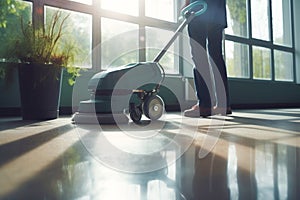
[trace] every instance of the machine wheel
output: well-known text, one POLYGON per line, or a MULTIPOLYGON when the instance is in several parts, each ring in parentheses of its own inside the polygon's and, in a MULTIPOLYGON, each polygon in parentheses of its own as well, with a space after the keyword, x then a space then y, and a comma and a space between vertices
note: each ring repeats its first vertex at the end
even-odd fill
POLYGON ((153 95, 146 98, 143 105, 143 110, 146 117, 152 120, 158 120, 162 115, 164 111, 164 103, 161 97, 157 95, 153 95))
POLYGON ((142 111, 140 107, 132 106, 131 105, 130 112, 130 117, 134 123, 139 123, 142 117, 142 111))

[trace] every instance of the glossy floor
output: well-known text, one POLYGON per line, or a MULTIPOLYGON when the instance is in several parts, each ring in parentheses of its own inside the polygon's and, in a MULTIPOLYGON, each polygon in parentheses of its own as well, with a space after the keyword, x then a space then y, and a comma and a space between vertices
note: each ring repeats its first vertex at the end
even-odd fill
POLYGON ((300 109, 271 109, 269 110, 235 110, 232 116, 223 118, 219 116, 207 119, 192 119, 183 117, 177 113, 167 113, 161 121, 149 123, 145 121, 140 125, 129 124, 116 126, 84 125, 72 124, 69 117, 60 117, 59 119, 41 122, 23 121, 18 118, 0 119, 0 199, 86 199, 117 200, 152 199, 156 200, 193 199, 300 199, 300 109))

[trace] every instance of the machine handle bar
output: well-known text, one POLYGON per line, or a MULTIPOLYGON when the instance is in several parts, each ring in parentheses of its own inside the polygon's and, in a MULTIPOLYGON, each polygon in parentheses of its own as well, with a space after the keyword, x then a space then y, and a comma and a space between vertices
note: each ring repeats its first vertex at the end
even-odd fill
POLYGON ((205 12, 206 12, 207 8, 207 3, 205 1, 201 0, 200 1, 196 1, 190 4, 181 10, 181 16, 186 18, 187 17, 186 14, 188 12, 194 12, 195 17, 196 16, 199 16, 205 12), (198 11, 196 10, 199 9, 198 11), (200 10, 199 8, 200 6, 200 10))
POLYGON ((175 40, 179 34, 185 27, 193 18, 202 14, 207 10, 207 3, 203 0, 199 0, 201 1, 196 1, 182 9, 181 14, 184 18, 184 20, 179 26, 170 40, 166 45, 158 54, 154 59, 153 62, 159 62, 159 61, 167 51, 172 44, 175 40), (194 11, 197 10, 196 12, 194 11), (200 6, 200 10, 199 8, 200 6))

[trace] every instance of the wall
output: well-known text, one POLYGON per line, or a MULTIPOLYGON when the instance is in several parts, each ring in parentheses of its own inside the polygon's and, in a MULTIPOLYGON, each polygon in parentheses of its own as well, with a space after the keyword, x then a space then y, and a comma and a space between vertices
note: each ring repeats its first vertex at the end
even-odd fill
MULTIPOLYGON (((230 79, 229 82, 231 101, 234 108, 248 108, 271 107, 283 107, 300 106, 300 85, 295 83, 262 81, 255 81, 235 79, 230 79)), ((88 81, 95 72, 85 72, 78 80, 76 85, 72 88, 67 82, 68 75, 65 72, 61 95, 61 100, 60 105, 63 111, 64 112, 71 113, 72 105, 77 106, 81 100, 89 99, 89 93, 87 87, 88 81)), ((167 76, 164 82, 164 87, 161 88, 160 93, 170 111, 171 110, 179 110, 178 102, 181 102, 181 110, 195 103, 190 101, 185 101, 185 85, 182 77, 172 76, 167 76)), ((19 89, 16 69, 13 73, 12 79, 7 83, 0 79, 0 111, 1 111, 0 115, 18 114, 20 105, 19 96, 19 89)))

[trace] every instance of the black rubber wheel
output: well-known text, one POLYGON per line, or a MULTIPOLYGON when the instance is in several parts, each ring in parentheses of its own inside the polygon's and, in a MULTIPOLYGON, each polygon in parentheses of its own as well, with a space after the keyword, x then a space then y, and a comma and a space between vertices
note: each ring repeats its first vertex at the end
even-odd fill
POLYGON ((153 95, 146 98, 143 105, 143 110, 146 117, 152 120, 158 120, 162 115, 164 111, 164 103, 161 97, 157 95, 153 95))
POLYGON ((142 117, 142 110, 138 107, 133 107, 135 108, 131 108, 130 111, 130 117, 134 123, 139 123, 142 117))

